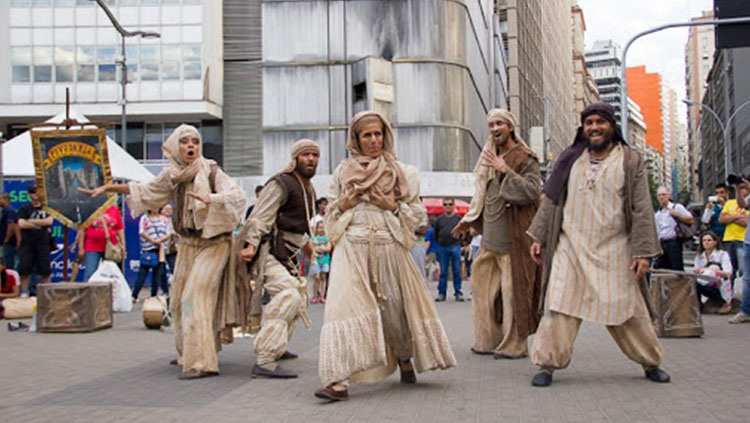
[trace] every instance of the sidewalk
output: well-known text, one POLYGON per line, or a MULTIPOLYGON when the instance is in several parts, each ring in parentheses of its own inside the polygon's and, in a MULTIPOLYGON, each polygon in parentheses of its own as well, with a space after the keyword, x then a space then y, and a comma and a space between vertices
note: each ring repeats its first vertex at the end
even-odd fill
MULTIPOLYGON (((300 373, 300 379, 283 381, 251 379, 249 375, 253 360, 251 338, 240 339, 220 353, 221 376, 194 381, 180 381, 176 377, 180 369, 167 363, 175 357, 172 335, 143 328, 139 306, 129 314, 115 314, 115 328, 88 334, 52 334, 7 332, 4 320, 0 332, 0 378, 6 387, 0 406, 0 422, 62 422, 342 422, 518 422, 747 422, 750 418, 750 391, 746 382, 750 376, 750 325, 728 325, 726 316, 704 315, 705 337, 697 339, 662 339, 666 357, 663 366, 673 376, 671 384, 661 385, 647 381, 638 365, 626 360, 602 326, 583 323, 570 368, 556 373, 551 388, 533 388, 529 383, 536 370, 528 359, 507 361, 471 354, 472 330, 470 314, 471 302, 457 303, 450 298, 437 306, 458 360, 457 369, 419 374, 417 386, 400 385, 397 374, 378 384, 352 387, 348 403, 325 404, 311 395, 317 387, 318 335, 322 319, 323 305, 310 305, 310 316, 315 324, 311 332, 299 325, 289 348, 301 357, 283 364, 300 373)), ((468 283, 464 293, 471 293, 468 283)))

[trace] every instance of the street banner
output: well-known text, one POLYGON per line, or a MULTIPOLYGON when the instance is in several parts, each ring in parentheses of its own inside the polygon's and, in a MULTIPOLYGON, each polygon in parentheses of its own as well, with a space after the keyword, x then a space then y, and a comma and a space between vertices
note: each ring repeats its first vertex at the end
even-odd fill
POLYGON ((106 129, 63 130, 31 130, 37 190, 46 211, 65 225, 76 229, 87 226, 115 202, 116 196, 110 192, 107 196, 92 197, 79 191, 78 188, 93 189, 112 181, 107 151, 106 129))

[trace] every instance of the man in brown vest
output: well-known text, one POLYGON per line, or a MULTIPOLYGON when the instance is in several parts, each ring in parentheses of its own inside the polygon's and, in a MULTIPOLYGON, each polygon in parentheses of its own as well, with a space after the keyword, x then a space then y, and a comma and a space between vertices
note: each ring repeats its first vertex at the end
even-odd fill
POLYGON ((315 175, 319 156, 319 148, 315 142, 303 139, 293 145, 290 163, 281 172, 270 179, 261 192, 253 210, 238 237, 245 242, 245 248, 239 251, 239 260, 251 264, 250 277, 254 282, 252 301, 257 301, 265 290, 272 298, 263 310, 262 324, 254 343, 256 362, 252 370, 253 377, 283 378, 296 378, 297 374, 278 365, 277 360, 292 359, 298 356, 287 351, 287 344, 293 332, 296 320, 300 317, 309 328, 309 321, 305 313, 308 293, 305 279, 299 275, 298 253, 307 243, 310 232, 309 223, 315 212, 315 193, 310 180, 315 175))
POLYGON ((495 359, 511 359, 525 357, 527 353, 527 337, 535 332, 539 321, 537 310, 540 294, 541 268, 525 253, 533 241, 525 232, 537 211, 541 189, 541 177, 539 163, 536 156, 526 145, 517 132, 516 118, 508 110, 492 109, 487 117, 490 134, 475 169, 475 191, 468 212, 452 231, 457 236, 472 227, 483 235, 479 251, 472 265, 474 344, 471 350, 477 354, 493 355, 495 359))

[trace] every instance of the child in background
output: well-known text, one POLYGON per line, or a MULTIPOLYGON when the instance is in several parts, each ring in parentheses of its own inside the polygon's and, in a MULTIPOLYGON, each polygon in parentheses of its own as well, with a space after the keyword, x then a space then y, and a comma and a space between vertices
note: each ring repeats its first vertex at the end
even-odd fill
POLYGON ((327 279, 327 275, 329 271, 331 246, 325 233, 323 221, 319 221, 315 226, 315 236, 311 238, 314 248, 315 256, 313 265, 311 269, 311 273, 314 277, 313 292, 313 297, 310 303, 325 303, 325 298, 327 279))

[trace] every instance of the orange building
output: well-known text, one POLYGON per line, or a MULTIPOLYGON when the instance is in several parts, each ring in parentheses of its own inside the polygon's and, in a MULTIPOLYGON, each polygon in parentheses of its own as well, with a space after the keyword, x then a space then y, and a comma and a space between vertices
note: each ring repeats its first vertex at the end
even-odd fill
POLYGON ((661 76, 657 73, 647 73, 645 66, 627 67, 626 75, 628 90, 628 96, 634 100, 640 107, 647 127, 646 138, 646 144, 651 146, 661 153, 664 154, 663 136, 663 123, 661 89, 661 76))

